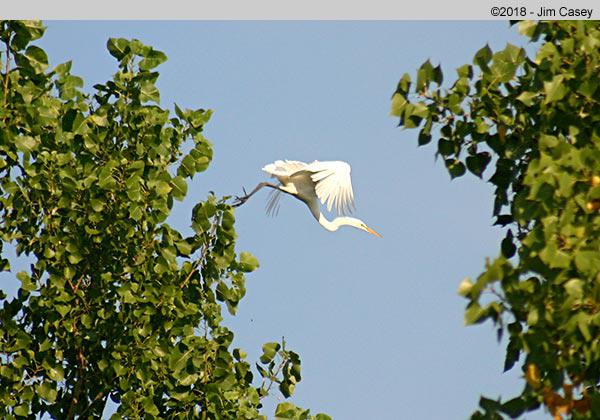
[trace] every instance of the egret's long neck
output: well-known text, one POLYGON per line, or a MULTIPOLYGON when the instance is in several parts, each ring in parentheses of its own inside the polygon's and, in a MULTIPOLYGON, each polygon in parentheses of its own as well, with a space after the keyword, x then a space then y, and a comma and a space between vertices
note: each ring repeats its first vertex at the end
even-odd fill
POLYGON ((357 219, 350 217, 337 217, 330 222, 322 213, 319 213, 318 222, 326 229, 330 231, 334 231, 338 230, 340 226, 347 225, 357 227, 357 222, 360 223, 357 219))
POLYGON ((323 215, 319 208, 317 200, 312 201, 305 201, 311 212, 317 221, 326 229, 333 232, 338 230, 340 226, 347 225, 354 226, 352 227, 360 228, 362 222, 358 219, 351 217, 337 217, 330 221, 323 215))
POLYGON ((340 225, 335 222, 339 219, 337 218, 332 221, 330 221, 321 213, 319 213, 318 222, 326 229, 330 231, 336 231, 339 227, 340 225))

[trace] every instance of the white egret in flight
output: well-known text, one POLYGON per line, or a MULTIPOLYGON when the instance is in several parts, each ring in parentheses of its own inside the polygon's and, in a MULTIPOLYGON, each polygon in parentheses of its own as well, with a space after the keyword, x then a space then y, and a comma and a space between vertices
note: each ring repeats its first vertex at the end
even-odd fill
POLYGON ((347 225, 360 229, 380 237, 381 235, 366 225, 362 220, 351 217, 342 216, 352 211, 354 207, 354 199, 351 181, 351 166, 345 162, 339 161, 331 161, 306 163, 298 161, 284 160, 279 160, 263 167, 262 170, 266 172, 279 181, 278 185, 267 182, 260 182, 254 190, 242 197, 237 197, 237 201, 232 205, 237 207, 246 202, 251 196, 264 187, 269 187, 275 190, 267 205, 268 213, 274 210, 280 197, 281 192, 289 194, 303 202, 307 205, 312 214, 323 227, 330 231, 336 231, 340 226, 347 225), (330 221, 320 212, 318 201, 326 205, 329 212, 334 205, 339 216, 330 221))

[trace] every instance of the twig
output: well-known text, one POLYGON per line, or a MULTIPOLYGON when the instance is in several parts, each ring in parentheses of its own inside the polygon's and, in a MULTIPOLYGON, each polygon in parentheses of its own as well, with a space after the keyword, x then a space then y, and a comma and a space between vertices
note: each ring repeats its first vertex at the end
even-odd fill
POLYGON ((9 78, 10 62, 10 49, 9 40, 5 40, 6 52, 6 64, 5 69, 4 90, 4 105, 5 107, 7 103, 8 93, 8 82, 9 78))
POLYGON ((79 349, 77 354, 78 368, 78 375, 79 377, 74 389, 73 396, 69 410, 66 417, 68 419, 74 419, 75 409, 79 401, 83 385, 84 380, 83 376, 85 367, 85 360, 82 349, 79 349))
POLYGON ((283 367, 284 367, 288 360, 287 356, 286 358, 282 358, 281 362, 272 376, 268 377, 270 382, 266 390, 267 395, 268 394, 274 382, 278 382, 277 380, 277 376, 281 371, 283 367), (275 380, 272 379, 275 378, 275 380))
POLYGON ((197 260, 193 263, 192 269, 180 286, 180 288, 184 288, 187 284, 196 270, 200 263, 204 262, 207 253, 211 245, 211 241, 215 239, 216 229, 219 223, 219 217, 216 217, 208 233, 208 237, 206 242, 202 248, 201 254, 197 260))
POLYGON ((98 401, 104 397, 105 397, 105 393, 106 392, 103 391, 99 392, 89 405, 80 413, 80 417, 83 417, 84 414, 98 401))
POLYGON ((69 285, 74 293, 77 293, 79 286, 80 286, 84 276, 85 276, 85 274, 80 277, 75 285, 73 285, 69 278, 67 281, 69 285))
POLYGON ((180 288, 184 288, 187 283, 191 278, 200 262, 203 256, 203 254, 199 259, 195 261, 192 267, 192 269, 188 275, 185 279, 180 286, 180 288))

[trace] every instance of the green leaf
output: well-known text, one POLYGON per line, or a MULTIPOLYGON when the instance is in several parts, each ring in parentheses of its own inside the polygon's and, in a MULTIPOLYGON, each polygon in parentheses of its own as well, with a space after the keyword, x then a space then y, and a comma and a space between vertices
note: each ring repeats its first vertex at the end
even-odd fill
POLYGON ((37 390, 38 395, 45 400, 50 403, 51 403, 55 402, 58 394, 57 390, 53 387, 51 383, 47 382, 43 382, 42 384, 38 385, 37 390))
POLYGON ((71 307, 67 305, 56 305, 55 308, 62 318, 66 317, 67 314, 71 311, 71 307))
POLYGON ((46 368, 46 373, 49 378, 56 382, 61 382, 64 378, 64 372, 63 368, 59 365, 57 365, 50 367, 46 368))
POLYGON ((46 28, 40 20, 22 20, 18 21, 19 25, 25 30, 23 31, 17 30, 17 37, 21 33, 26 32, 29 42, 31 40, 36 40, 42 37, 44 33, 46 28))
POLYGON ((470 325, 481 322, 483 321, 485 314, 485 310, 477 303, 473 302, 468 305, 464 316, 464 320, 466 325, 470 325))
POLYGON ((568 91, 565 85, 564 76, 562 75, 557 75, 549 82, 544 82, 544 89, 546 96, 544 103, 550 103, 555 102, 561 100, 565 96, 568 91))
POLYGON ((116 186, 116 180, 112 177, 112 172, 114 168, 114 163, 110 162, 104 166, 100 172, 98 178, 98 186, 103 189, 110 190, 114 189, 116 186))
POLYGON ((425 145, 429 143, 431 141, 432 137, 432 136, 425 131, 421 131, 419 134, 418 141, 419 146, 425 145))
POLYGON ((584 340, 589 341, 588 342, 592 340, 592 336, 591 333, 589 329, 589 316, 581 312, 577 315, 576 314, 577 322, 577 326, 584 339, 584 340))
POLYGON ((208 167, 210 163, 212 156, 212 148, 209 142, 206 140, 196 146, 189 154, 194 158, 195 162, 195 172, 201 172, 205 171, 208 167))
POLYGON ((276 419, 287 419, 302 420, 307 419, 309 414, 309 410, 303 410, 300 408, 289 402, 283 402, 278 404, 276 408, 275 415, 276 419))
POLYGON ((57 65, 54 70, 60 77, 64 77, 65 75, 69 74, 72 66, 72 60, 69 60, 65 62, 57 65))
POLYGON ((196 163, 194 157, 190 154, 185 156, 182 160, 182 162, 178 170, 178 174, 185 177, 190 177, 196 173, 196 166, 195 168, 196 163))
POLYGON ((557 248, 555 243, 548 243, 544 249, 539 253, 541 259, 545 262, 552 268, 566 268, 570 266, 571 260, 571 256, 563 251, 558 249, 557 248))
POLYGON ((266 364, 267 364, 272 361, 281 347, 282 346, 278 343, 274 342, 270 342, 265 344, 262 346, 263 351, 263 355, 260 358, 261 363, 266 364))
POLYGON ((481 152, 466 158, 466 165, 470 172, 477 176, 481 178, 484 171, 491 160, 491 155, 487 152, 481 152))
POLYGON ((411 78, 406 72, 401 78, 397 85, 396 93, 401 94, 404 98, 409 93, 411 82, 411 78))
POLYGON ((533 37, 534 32, 538 25, 538 22, 534 21, 528 21, 524 20, 526 21, 520 21, 518 25, 518 29, 519 33, 530 38, 533 37))
POLYGON ((138 174, 134 174, 125 181, 126 193, 129 199, 133 202, 137 202, 142 199, 141 182, 141 178, 138 174))
POLYGON ((101 212, 104 208, 105 204, 103 200, 97 199, 91 199, 90 202, 90 204, 92 208, 95 212, 101 212))
POLYGON ((145 413, 151 415, 156 416, 160 413, 158 409, 154 403, 152 397, 148 396, 149 397, 145 397, 142 401, 142 409, 143 407, 145 413))
POLYGON ((242 350, 238 348, 237 348, 233 350, 233 355, 236 359, 236 360, 240 361, 246 358, 247 357, 247 353, 242 350))
POLYGON ((516 99, 523 103, 523 104, 527 106, 531 106, 534 102, 535 99, 539 94, 540 93, 532 92, 525 91, 518 95, 516 99))
POLYGON ((403 114, 405 107, 408 103, 404 96, 398 93, 397 93, 393 95, 391 104, 390 115, 393 116, 401 117, 403 114))
POLYGON ((17 279, 21 281, 21 288, 27 291, 33 291, 37 289, 37 285, 36 284, 31 278, 28 273, 24 272, 25 271, 21 271, 16 274, 17 279))
POLYGON ((288 398, 293 395, 295 389, 295 385, 293 383, 283 382, 279 385, 279 389, 282 394, 285 398, 288 398))
POLYGON ((157 181, 155 185, 155 190, 158 194, 162 196, 166 196, 173 189, 170 184, 164 181, 157 181))
POLYGON ((188 116, 188 120, 191 125, 196 129, 200 129, 210 118, 213 112, 209 110, 198 109, 200 110, 194 110, 189 112, 188 116))
POLYGON ((506 48, 502 51, 498 52, 493 55, 493 61, 490 67, 493 76, 499 81, 505 83, 513 79, 518 65, 522 62, 524 55, 523 50, 511 44, 507 44, 506 48))
POLYGON ((441 65, 437 65, 439 66, 434 67, 433 71, 432 76, 433 81, 439 86, 441 86, 443 82, 443 73, 441 65))
POLYGON ((192 245, 188 242, 184 240, 175 243, 176 247, 180 254, 185 256, 189 256, 193 251, 192 245))
POLYGON ((29 409, 28 405, 24 404, 16 406, 13 410, 15 412, 13 413, 19 416, 26 417, 29 415, 29 409))
POLYGON ((414 106, 413 107, 410 116, 413 117, 415 116, 421 118, 425 118, 428 116, 428 112, 429 112, 428 108, 424 102, 417 102, 412 105, 414 106))
POLYGON ((183 376, 183 379, 179 380, 178 384, 181 386, 189 386, 195 383, 198 379, 199 375, 197 374, 187 374, 183 376))
POLYGON ((580 299, 583 295, 583 281, 579 279, 571 279, 564 284, 564 287, 566 291, 569 296, 576 299, 580 299))
POLYGON ((25 54, 30 64, 34 69, 38 73, 43 73, 48 67, 48 58, 44 50, 36 46, 30 46, 26 48, 25 54))
POLYGON ((108 124, 108 120, 106 116, 95 114, 91 114, 87 119, 93 123, 95 125, 101 127, 106 127, 108 124))
POLYGON ((129 41, 123 38, 109 38, 107 44, 107 48, 110 54, 118 60, 120 61, 130 52, 129 45, 129 41))
POLYGON ((579 93, 589 99, 592 99, 598 88, 599 84, 598 80, 593 79, 589 79, 587 80, 586 80, 578 86, 577 91, 579 93))
POLYGON ((459 78, 469 78, 469 79, 473 77, 473 69, 471 65, 467 64, 466 64, 456 69, 459 78))
POLYGON ((454 142, 441 138, 443 139, 439 139, 438 144, 438 151, 442 156, 446 157, 451 155, 455 153, 455 146, 454 142))
POLYGON ((62 79, 59 83, 59 90, 61 99, 68 100, 74 98, 83 86, 83 81, 80 77, 69 75, 62 79))
POLYGON ((160 94, 158 89, 153 82, 146 80, 141 83, 141 87, 140 100, 143 103, 147 102, 151 102, 160 103, 160 94))
POLYGON ((433 77, 433 67, 429 59, 427 61, 423 63, 417 72, 416 87, 417 91, 422 91, 426 90, 429 86, 430 82, 433 77))
POLYGON ((492 51, 489 46, 490 45, 486 45, 478 51, 477 52, 474 57, 474 63, 478 66, 483 70, 485 70, 488 68, 487 64, 488 64, 492 57, 492 51))
POLYGON ((186 365, 190 357, 191 352, 182 353, 177 349, 171 352, 168 363, 170 368, 177 372, 182 370, 186 365))
POLYGON ((183 177, 181 176, 176 176, 176 177, 172 179, 171 184, 173 188, 173 195, 175 199, 182 201, 185 197, 187 193, 188 188, 187 183, 183 177))
POLYGON ((465 165, 457 159, 447 159, 445 162, 447 168, 450 175, 452 179, 459 177, 465 174, 466 170, 465 165))
POLYGON ((22 135, 15 138, 15 144, 20 151, 29 153, 37 149, 39 144, 39 140, 35 138, 30 136, 26 136, 22 135))
POLYGON ((516 247, 512 239, 512 235, 511 235, 504 238, 501 243, 501 247, 502 255, 506 258, 510 258, 514 256, 516 252, 516 247))
POLYGON ((519 339, 511 338, 509 342, 507 347, 506 354, 503 371, 506 372, 512 369, 515 363, 519 360, 520 354, 520 348, 518 340, 519 339))
POLYGON ((239 266, 240 270, 246 272, 250 272, 256 270, 259 266, 259 262, 256 257, 254 257, 251 253, 247 252, 240 252, 240 259, 239 266))
POLYGON ((143 209, 138 205, 134 205, 130 207, 129 212, 130 217, 135 221, 139 221, 142 218, 143 214, 143 209))
POLYGON ((542 134, 539 138, 539 145, 540 149, 544 150, 545 149, 552 149, 556 147, 559 143, 559 140, 554 136, 542 134))
POLYGON ((167 56, 163 53, 157 50, 151 49, 149 53, 145 57, 139 64, 140 70, 150 70, 156 67, 161 64, 167 60, 167 56))
POLYGON ((600 273, 600 255, 595 251, 580 251, 575 254, 575 264, 578 270, 583 274, 588 276, 592 276, 597 273, 600 273))

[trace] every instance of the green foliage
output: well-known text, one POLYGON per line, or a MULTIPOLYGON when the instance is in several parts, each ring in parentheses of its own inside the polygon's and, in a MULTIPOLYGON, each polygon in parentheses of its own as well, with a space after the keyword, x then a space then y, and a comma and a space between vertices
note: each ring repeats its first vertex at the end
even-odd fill
POLYGON ((495 54, 487 45, 477 52, 471 63, 457 69, 458 77, 448 89, 440 87, 441 76, 432 76, 429 60, 417 72, 417 87, 411 92, 411 78, 405 74, 401 79, 392 100, 391 114, 400 118, 400 126, 420 128, 419 144, 429 143, 433 136, 438 138, 436 155, 443 157, 451 178, 459 177, 468 171, 480 178, 485 175, 495 187, 493 214, 496 224, 508 228, 500 247, 501 256, 486 263, 485 271, 473 282, 467 278, 459 285, 459 293, 469 300, 465 314, 467 325, 491 320, 498 329, 498 336, 508 333, 505 370, 520 365, 525 379, 521 394, 506 402, 481 398, 479 411, 473 415, 473 419, 514 417, 544 405, 555 418, 566 415, 576 418, 600 418, 600 276, 600 60, 600 25, 596 22, 520 22, 518 30, 539 45, 536 56, 528 57, 524 50, 510 44, 495 54))
MULTIPOLYGON (((0 246, 13 243, 19 255, 27 255, 34 261, 29 270, 15 274, 21 285, 13 300, 0 292, 0 416, 7 419, 50 414, 53 418, 100 417, 109 397, 119 405, 113 418, 260 418, 259 409, 272 384, 277 383, 283 395, 289 398, 300 379, 300 358, 278 343, 267 343, 258 370, 264 382, 255 387, 250 363, 241 349, 230 349, 234 334, 222 324, 222 306, 234 313, 245 292, 245 274, 258 268, 258 261, 249 253, 235 254, 234 209, 213 195, 193 208, 192 221, 193 234, 186 237, 165 222, 175 200, 184 200, 190 179, 207 168, 212 158, 211 144, 201 133, 212 111, 175 109, 176 116, 159 106, 156 68, 167 56, 135 40, 109 39, 107 47, 119 66, 111 81, 95 85, 91 94, 82 92, 83 80, 70 73, 71 62, 61 64, 48 72, 48 58, 43 50, 29 43, 43 36, 44 28, 39 22, 1 21, 0 40, 5 49, 0 56, 0 246)), ((307 418, 308 412, 285 402, 277 411, 285 418, 307 418)), ((8 272, 11 263, 2 257, 0 269, 8 272)))

